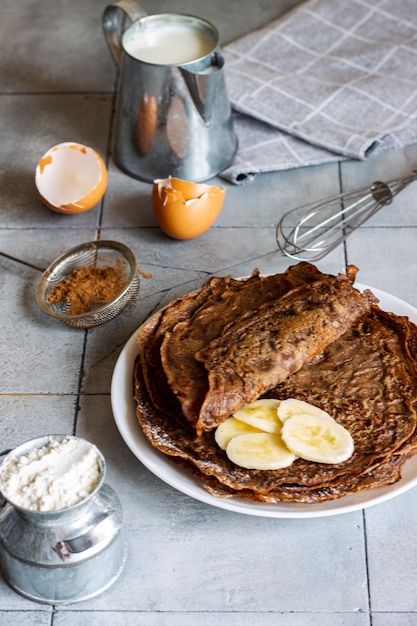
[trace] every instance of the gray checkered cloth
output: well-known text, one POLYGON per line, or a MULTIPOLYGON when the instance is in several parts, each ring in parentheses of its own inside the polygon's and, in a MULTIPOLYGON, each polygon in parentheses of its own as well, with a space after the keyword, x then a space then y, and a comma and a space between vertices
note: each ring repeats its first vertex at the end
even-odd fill
POLYGON ((309 0, 282 18, 224 47, 226 83, 234 111, 235 126, 239 142, 238 152, 232 165, 221 174, 234 183, 245 182, 261 172, 274 171, 349 159, 364 159, 369 155, 388 149, 403 147, 417 142, 417 0, 309 0))

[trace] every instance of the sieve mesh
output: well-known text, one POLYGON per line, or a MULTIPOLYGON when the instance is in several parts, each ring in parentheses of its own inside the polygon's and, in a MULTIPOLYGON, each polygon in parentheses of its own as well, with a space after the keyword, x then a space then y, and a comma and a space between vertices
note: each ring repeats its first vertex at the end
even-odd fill
POLYGON ((82 244, 69 250, 53 262, 42 275, 36 290, 36 298, 39 306, 45 313, 62 321, 73 327, 82 328, 88 328, 100 325, 111 320, 117 315, 131 302, 137 297, 139 290, 139 276, 137 272, 136 259, 132 252, 127 246, 115 241, 102 240, 82 244), (58 284, 67 278, 75 271, 84 267, 113 267, 125 277, 125 284, 120 293, 110 302, 96 302, 89 310, 84 313, 74 315, 69 313, 70 303, 66 300, 55 303, 49 302, 48 297, 58 284))

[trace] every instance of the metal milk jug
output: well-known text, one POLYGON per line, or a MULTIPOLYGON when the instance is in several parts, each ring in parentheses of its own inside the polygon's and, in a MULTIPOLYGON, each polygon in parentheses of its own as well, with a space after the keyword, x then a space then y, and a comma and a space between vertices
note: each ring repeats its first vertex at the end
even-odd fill
MULTIPOLYGON (((48 604, 63 604, 83 601, 98 595, 114 583, 122 571, 127 556, 122 529, 122 514, 120 502, 114 491, 104 482, 105 470, 105 459, 97 449, 99 463, 101 470, 101 478, 94 490, 78 504, 59 510, 47 512, 23 508, 5 499, 0 505, 0 563, 5 580, 15 591, 32 600, 48 604)), ((64 435, 52 435, 31 440, 8 453, 0 467, 11 457, 16 458, 44 445, 53 439, 62 439, 64 435)))
POLYGON ((133 177, 147 181, 171 176, 197 182, 203 181, 218 174, 231 163, 237 148, 237 140, 234 132, 231 108, 227 94, 223 70, 224 60, 219 49, 217 29, 210 23, 195 16, 174 13, 148 15, 132 0, 120 0, 105 8, 103 15, 103 30, 112 56, 120 72, 118 100, 115 126, 114 159, 119 168, 133 177), (128 18, 129 26, 123 31, 122 21, 128 18))

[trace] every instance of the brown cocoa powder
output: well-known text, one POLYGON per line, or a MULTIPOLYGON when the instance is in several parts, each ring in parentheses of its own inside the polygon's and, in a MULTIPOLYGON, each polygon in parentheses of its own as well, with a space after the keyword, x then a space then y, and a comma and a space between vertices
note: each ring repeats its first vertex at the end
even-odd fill
POLYGON ((95 305, 99 305, 103 303, 107 303, 114 299, 122 290, 126 284, 126 279, 120 268, 115 268, 110 267, 82 267, 74 271, 65 279, 56 285, 47 298, 50 303, 56 303, 65 301, 69 301, 69 315, 75 315, 85 313, 93 309, 95 305))

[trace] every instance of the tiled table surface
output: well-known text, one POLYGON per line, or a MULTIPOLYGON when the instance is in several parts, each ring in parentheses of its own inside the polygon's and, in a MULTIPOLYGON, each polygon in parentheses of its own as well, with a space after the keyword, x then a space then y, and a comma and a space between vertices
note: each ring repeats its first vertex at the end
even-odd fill
MULTIPOLYGON (((416 538, 417 494, 415 488, 383 504, 341 515, 310 519, 273 519, 239 514, 202 503, 172 488, 146 470, 124 443, 115 425, 110 402, 110 384, 114 366, 126 341, 153 310, 198 286, 211 274, 245 275, 258 266, 262 272, 283 271, 290 263, 275 250, 275 224, 281 212, 313 196, 323 197, 338 190, 340 176, 345 189, 407 173, 417 162, 417 147, 387 153, 363 163, 348 162, 260 176, 244 188, 227 184, 227 200, 217 223, 200 238, 186 242, 171 241, 157 229, 150 209, 150 186, 127 177, 112 164, 109 141, 114 104, 115 71, 100 30, 104 1, 86 0, 2 0, 0 27, 0 249, 45 266, 68 247, 96 237, 118 239, 132 247, 141 268, 153 277, 142 281, 140 302, 108 324, 84 333, 44 317, 33 300, 37 271, 0 259, 1 378, 0 421, 0 449, 11 448, 30 438, 53 432, 75 433, 97 443, 108 462, 107 482, 117 491, 122 502, 129 554, 124 573, 110 590, 89 602, 56 607, 34 603, 14 593, 0 577, 0 625, 73 626, 77 625, 210 626, 280 625, 285 626, 409 626, 417 623, 417 542, 416 538), (108 158, 109 186, 102 205, 83 215, 73 217, 56 215, 42 205, 35 194, 33 175, 37 159, 50 146, 71 139, 94 147, 108 158)), ((417 307, 417 202, 413 185, 348 241, 319 263, 320 269, 334 273, 343 270, 347 261, 360 266, 359 281, 387 291, 417 307)), ((157 0, 142 4, 148 12, 170 10, 200 14, 218 25, 223 44, 295 6, 295 0, 226 1, 157 0)))

